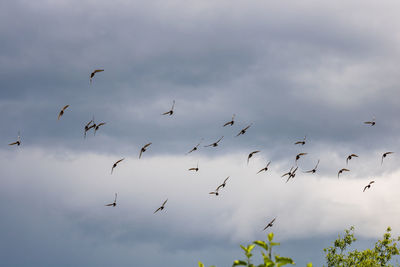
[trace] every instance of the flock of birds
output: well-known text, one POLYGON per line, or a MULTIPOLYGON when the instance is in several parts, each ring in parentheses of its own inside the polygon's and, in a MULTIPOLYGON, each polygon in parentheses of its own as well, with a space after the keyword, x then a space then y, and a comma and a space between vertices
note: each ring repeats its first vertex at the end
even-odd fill
MULTIPOLYGON (((295 178, 298 167, 297 163, 300 158, 307 155, 308 153, 301 152, 295 156, 295 166, 292 166, 288 172, 284 173, 281 177, 287 177, 286 183, 295 178)), ((95 135, 101 126, 105 125, 106 122, 95 123, 94 116, 84 127, 84 139, 89 130, 93 129, 95 135)), ((221 184, 218 185, 214 191, 208 193, 212 195, 218 196, 221 189, 225 188, 227 182, 230 177, 228 175, 221 184)), ((237 137, 245 134, 252 125, 252 122, 239 131, 235 136, 237 137)), ((142 156, 145 153, 152 143, 151 142, 144 145, 140 150, 139 155, 139 160, 142 156)), ((172 116, 174 113, 175 101, 174 99, 171 108, 172 109, 160 114, 163 115, 172 116)), ((319 159, 313 169, 304 171, 304 173, 316 174, 320 161, 319 159)), ((206 147, 217 147, 224 137, 224 135, 213 143, 203 146, 206 147)), ((56 120, 60 120, 69 106, 70 105, 65 105, 60 111, 56 120)), ((235 122, 235 114, 233 114, 231 120, 223 124, 223 127, 229 126, 233 126, 235 122)), ((90 85, 96 73, 103 72, 105 69, 95 69, 90 75, 90 85)), ((111 175, 114 170, 125 158, 122 158, 113 163, 111 170, 111 175)), ((198 150, 203 139, 190 150, 185 154, 189 154, 198 150)), ((18 137, 16 141, 9 144, 11 146, 15 145, 20 146, 21 144, 20 132, 18 132, 18 137)), ((261 151, 257 150, 249 153, 247 157, 247 164, 249 164, 250 159, 256 154, 261 151)), ((104 206, 117 207, 117 193, 115 193, 114 201, 104 206)), ((168 199, 167 199, 153 212, 156 213, 164 209, 168 199)), ((359 156, 353 153, 346 157, 346 165, 348 165, 350 160, 359 156)), ((381 166, 383 163, 385 158, 389 155, 395 152, 389 151, 382 154, 381 159, 381 166)), ((303 146, 306 144, 306 135, 302 140, 297 141, 293 144, 303 146)), ((276 219, 276 216, 262 229, 265 230, 269 227, 272 227, 276 219)), ((262 172, 267 172, 271 161, 269 161, 264 168, 260 169, 257 173, 258 174, 262 172)), ((364 124, 372 126, 376 125, 375 117, 370 121, 365 121, 364 124)), ((337 175, 338 179, 342 173, 351 171, 347 168, 343 168, 338 171, 337 175)), ((371 181, 363 188, 363 192, 371 188, 371 185, 376 181, 371 181)), ((196 167, 189 168, 188 170, 198 172, 199 170, 199 165, 198 162, 196 167)))

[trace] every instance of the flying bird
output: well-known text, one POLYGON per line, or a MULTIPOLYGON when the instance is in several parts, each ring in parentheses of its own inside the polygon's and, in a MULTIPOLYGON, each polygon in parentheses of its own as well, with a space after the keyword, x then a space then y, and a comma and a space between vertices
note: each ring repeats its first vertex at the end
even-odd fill
POLYGON ((95 124, 94 131, 94 136, 101 125, 102 126, 106 124, 106 122, 102 122, 100 123, 96 125, 95 124))
POLYGON ((188 154, 194 151, 196 151, 201 143, 201 141, 204 139, 200 139, 202 140, 194 147, 188 152, 186 153, 188 154))
POLYGON ((347 165, 349 160, 350 160, 354 157, 358 157, 358 155, 354 154, 349 155, 346 159, 346 165, 347 165))
POLYGON ((159 208, 155 210, 153 214, 154 214, 159 211, 163 210, 166 203, 167 203, 168 199, 167 198, 159 208))
POLYGON ((226 185, 227 180, 231 177, 229 175, 223 182, 222 184, 217 187, 216 191, 217 193, 220 188, 224 188, 226 185))
POLYGON ((236 136, 236 137, 240 135, 244 135, 248 129, 252 126, 252 123, 250 124, 241 130, 236 136))
POLYGON ((290 172, 287 180, 286 183, 292 178, 294 178, 296 176, 296 172, 298 168, 297 166, 292 172, 290 172))
POLYGON ((20 136, 20 132, 18 132, 18 136, 17 141, 14 142, 7 145, 15 145, 20 146, 21 144, 20 136))
POLYGON ((111 206, 115 207, 117 205, 116 201, 117 197, 117 193, 115 193, 115 198, 113 203, 107 204, 104 206, 111 206))
POLYGON ((141 148, 139 156, 139 160, 140 159, 142 155, 142 153, 143 153, 147 150, 147 146, 148 148, 152 143, 151 142, 146 144, 141 148))
POLYGON ((282 175, 281 177, 283 177, 287 175, 289 175, 290 176, 294 167, 291 167, 290 171, 282 175))
POLYGON ((225 137, 223 136, 215 142, 209 145, 203 146, 206 147, 212 147, 210 146, 214 147, 217 147, 219 142, 225 137))
POLYGON ((387 155, 395 153, 393 152, 386 152, 382 155, 381 162, 381 166, 383 163, 384 157, 385 159, 387 155))
POLYGON ((58 121, 62 115, 63 117, 64 111, 70 106, 68 105, 67 105, 63 107, 59 113, 58 117, 58 121))
POLYGON ((298 141, 293 144, 297 145, 299 144, 304 145, 306 142, 306 137, 305 135, 302 141, 298 141))
POLYGON ((234 123, 235 114, 233 114, 232 119, 231 121, 225 123, 223 126, 224 127, 230 125, 231 127, 234 123))
POLYGON ((111 174, 113 173, 113 170, 116 166, 117 168, 117 166, 120 162, 124 160, 124 158, 123 158, 119 160, 114 163, 112 167, 111 174))
POLYGON ((366 124, 371 124, 369 125, 374 126, 376 124, 375 119, 375 117, 373 117, 372 121, 367 121, 363 123, 366 124))
POLYGON ((84 138, 86 138, 86 135, 87 131, 91 130, 90 129, 95 127, 94 120, 94 118, 86 124, 84 128, 84 138))
POLYGON ((198 172, 199 168, 198 169, 198 164, 197 162, 197 166, 192 168, 187 169, 190 171, 193 171, 198 172))
POLYGON ((260 152, 261 151, 255 151, 251 152, 248 156, 247 161, 247 165, 249 163, 249 159, 252 158, 253 155, 260 152))
POLYGON ((219 194, 218 189, 216 189, 216 190, 209 193, 210 194, 215 194, 217 197, 219 194))
POLYGON ((167 115, 171 116, 174 112, 173 109, 174 111, 175 100, 173 100, 173 104, 171 108, 172 109, 166 112, 162 113, 162 115, 167 115))
POLYGON ((97 69, 93 71, 90 75, 90 85, 92 82, 93 77, 94 79, 95 74, 99 72, 103 72, 105 70, 103 69, 97 69))
POLYGON ((297 161, 301 158, 300 157, 309 154, 307 153, 299 153, 298 155, 297 153, 295 160, 295 161, 297 165, 297 161))
POLYGON ((363 192, 365 192, 365 190, 370 188, 371 186, 375 181, 370 181, 369 184, 364 187, 363 192))
POLYGON ((340 169, 338 172, 338 178, 339 180, 339 175, 343 173, 345 171, 351 171, 349 169, 343 168, 344 169, 340 169))
POLYGON ((310 173, 314 174, 316 171, 320 161, 319 159, 316 165, 312 170, 306 171, 304 172, 306 173, 310 173))
POLYGON ((276 218, 276 217, 264 227, 263 231, 267 229, 268 227, 272 227, 274 222, 275 222, 276 218))
POLYGON ((266 166, 266 167, 263 168, 257 172, 257 174, 263 171, 267 171, 269 166, 271 162, 272 161, 269 161, 266 166))

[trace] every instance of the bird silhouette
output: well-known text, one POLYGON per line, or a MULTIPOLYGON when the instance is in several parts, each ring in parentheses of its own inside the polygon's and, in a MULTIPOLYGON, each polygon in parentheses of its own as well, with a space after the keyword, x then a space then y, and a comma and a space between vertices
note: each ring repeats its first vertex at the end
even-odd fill
POLYGON ((302 141, 298 141, 294 143, 296 145, 301 144, 299 145, 304 145, 306 142, 306 137, 305 135, 302 141))
POLYGON ((94 127, 95 123, 94 125, 94 116, 93 119, 86 124, 84 128, 84 138, 86 138, 86 134, 90 129, 94 127))
POLYGON ((225 137, 223 136, 215 142, 209 145, 203 146, 206 147, 217 147, 219 142, 225 137))
POLYGON ((249 159, 253 157, 253 155, 260 152, 261 151, 255 151, 251 152, 248 156, 247 160, 247 164, 249 164, 249 159))
POLYGON ((152 143, 151 142, 146 144, 141 148, 139 156, 139 160, 140 159, 142 155, 142 152, 143 154, 152 143))
POLYGON ((297 166, 293 171, 290 172, 287 181, 286 179, 286 184, 292 177, 293 179, 296 175, 296 172, 298 168, 297 166))
POLYGON ((174 101, 173 99, 173 104, 170 110, 166 112, 162 113, 162 115, 167 115, 171 116, 174 112, 175 99, 174 101))
POLYGON ((111 175, 113 173, 113 169, 116 167, 117 167, 118 164, 124 160, 124 158, 123 158, 119 160, 114 163, 111 170, 111 175))
POLYGON ((349 169, 343 168, 344 169, 340 169, 338 172, 338 176, 337 174, 338 178, 339 180, 339 175, 343 173, 345 171, 351 171, 349 169))
POLYGON ((266 167, 263 168, 257 172, 257 174, 263 171, 267 171, 269 166, 271 162, 272 161, 269 161, 266 166, 266 167))
POLYGON ((201 143, 203 139, 201 139, 201 141, 194 147, 188 152, 186 153, 188 154, 193 152, 194 151, 198 150, 198 148, 201 143))
POLYGON ((94 136, 101 125, 102 126, 106 124, 106 122, 102 122, 100 123, 96 125, 95 124, 94 131, 94 136))
POLYGON ((18 132, 18 134, 17 141, 16 141, 12 143, 8 144, 8 145, 12 146, 10 145, 15 145, 20 146, 21 144, 20 136, 20 132, 18 132))
POLYGON ((223 126, 224 127, 230 125, 231 127, 234 123, 235 114, 233 114, 232 119, 231 121, 225 123, 223 126))
POLYGON ((93 77, 94 79, 95 74, 99 72, 103 72, 105 70, 103 69, 97 69, 93 71, 90 75, 90 85, 92 82, 93 77))
POLYGON ((312 170, 306 171, 304 172, 306 173, 310 173, 314 174, 315 173, 320 161, 319 159, 316 165, 312 170))
POLYGON ((168 199, 167 198, 159 208, 155 210, 153 214, 154 214, 159 211, 163 210, 166 203, 167 203, 168 199))
POLYGON ((229 175, 223 182, 222 184, 221 184, 217 187, 216 192, 220 189, 225 187, 226 185, 227 180, 231 177, 229 175))
POLYGON ((115 207, 117 205, 116 201, 117 197, 117 193, 115 193, 115 198, 113 203, 107 204, 104 206, 110 206, 115 207))
POLYGON ((216 191, 209 192, 209 194, 215 194, 217 197, 219 194, 218 189, 214 190, 216 191))
POLYGON ((59 121, 60 117, 62 117, 64 113, 64 111, 70 106, 68 105, 67 105, 63 107, 59 113, 58 118, 59 121))
POLYGON ((370 181, 369 184, 364 187, 363 192, 365 192, 365 190, 370 188, 371 186, 375 181, 370 181))
POLYGON ((375 119, 375 117, 372 117, 374 118, 370 121, 367 121, 363 123, 365 124, 369 124, 370 126, 374 126, 376 124, 375 119))
POLYGON ((264 227, 263 231, 267 229, 268 227, 272 227, 276 219, 276 217, 271 221, 264 227))
POLYGON ((198 162, 196 167, 193 167, 188 169, 189 171, 193 171, 198 172, 199 168, 198 167, 198 162))
POLYGON ((395 153, 393 152, 386 152, 382 155, 381 162, 381 166, 383 164, 384 158, 386 158, 387 155, 395 153))
POLYGON ((358 157, 358 155, 354 154, 349 155, 346 159, 346 165, 347 165, 349 160, 350 160, 354 157, 358 157))
POLYGON ((237 137, 240 135, 244 135, 248 129, 252 126, 252 123, 250 124, 241 130, 236 136, 237 137))

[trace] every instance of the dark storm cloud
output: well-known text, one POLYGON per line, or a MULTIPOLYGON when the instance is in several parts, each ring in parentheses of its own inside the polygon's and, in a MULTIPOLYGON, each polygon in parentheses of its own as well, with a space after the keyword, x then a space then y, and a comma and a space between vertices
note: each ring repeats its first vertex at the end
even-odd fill
MULTIPOLYGON (((132 143, 136 148, 148 140, 158 140, 162 152, 180 152, 202 137, 212 139, 228 132, 220 127, 235 112, 240 127, 254 121, 253 138, 262 142, 267 137, 267 146, 309 134, 314 138, 332 142, 347 140, 354 144, 364 129, 356 126, 374 115, 390 127, 382 128, 380 133, 394 130, 391 115, 399 110, 395 105, 386 106, 383 102, 397 94, 384 83, 370 92, 362 87, 376 80, 369 76, 369 60, 384 59, 387 55, 381 50, 392 47, 385 32, 370 31, 347 17, 338 16, 317 5, 318 12, 306 7, 292 9, 268 4, 259 6, 270 10, 257 11, 257 5, 242 6, 235 4, 225 11, 226 3, 194 7, 184 6, 188 12, 178 12, 177 1, 170 5, 140 5, 121 1, 114 4, 85 2, 35 5, 22 2, 8 3, 3 22, 13 27, 2 27, 3 47, 1 51, 2 71, 2 121, 9 126, 2 134, 2 139, 12 138, 19 129, 23 132, 27 145, 52 143, 81 147, 82 126, 94 115, 97 121, 107 121, 107 126, 101 129, 110 142, 102 147, 96 146, 101 151, 117 151, 124 148, 120 144, 132 143), (173 99, 177 101, 175 118, 167 119, 158 115, 169 108, 173 99), (352 73, 352 67, 367 64, 366 73, 356 71, 354 78, 367 81, 347 83, 352 73), (105 72, 97 74, 92 85, 88 83, 88 74, 96 67, 106 68, 105 72), (60 122, 56 124, 55 118, 64 104, 72 105, 60 122), (385 94, 378 94, 375 90, 384 90, 385 94), (332 78, 340 80, 332 85, 332 78)), ((385 77, 378 73, 376 79, 382 81, 385 77)), ((250 145, 244 141, 242 146, 250 145)))

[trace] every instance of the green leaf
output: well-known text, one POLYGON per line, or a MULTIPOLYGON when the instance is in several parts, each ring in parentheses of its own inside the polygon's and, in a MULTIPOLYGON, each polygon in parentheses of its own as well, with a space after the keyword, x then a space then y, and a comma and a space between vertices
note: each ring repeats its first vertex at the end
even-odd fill
POLYGON ((274 234, 272 232, 268 234, 268 240, 271 242, 273 240, 274 234))
POLYGON ((240 260, 236 260, 234 261, 232 266, 240 266, 241 265, 246 266, 247 264, 247 262, 240 260))
POLYGON ((247 253, 248 251, 248 249, 242 245, 239 246, 247 253))
POLYGON ((267 251, 268 249, 268 244, 267 246, 266 242, 258 240, 256 241, 253 242, 253 243, 263 248, 267 251))
POLYGON ((290 258, 285 257, 281 257, 277 255, 278 256, 275 256, 276 261, 277 265, 277 267, 283 266, 289 264, 294 264, 294 261, 290 258))
POLYGON ((253 243, 251 246, 250 244, 247 248, 249 253, 254 249, 255 245, 253 243))
POLYGON ((204 267, 204 264, 203 263, 199 261, 198 264, 199 267, 204 267))
POLYGON ((310 263, 308 263, 306 267, 313 267, 313 265, 310 261, 310 263))

